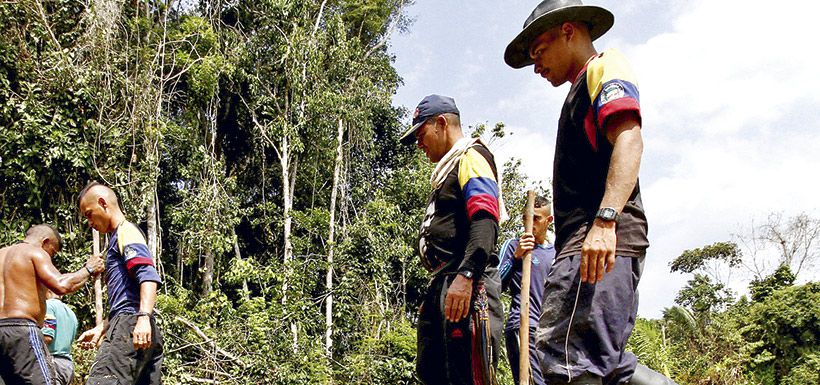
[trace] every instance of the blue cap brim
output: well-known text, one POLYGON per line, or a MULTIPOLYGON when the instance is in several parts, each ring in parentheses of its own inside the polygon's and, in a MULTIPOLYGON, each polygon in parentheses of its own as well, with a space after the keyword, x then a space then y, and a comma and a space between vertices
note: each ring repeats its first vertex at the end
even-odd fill
POLYGON ((416 141, 415 135, 415 131, 423 125, 425 121, 423 121, 411 126, 400 138, 400 142, 405 145, 410 145, 416 141))

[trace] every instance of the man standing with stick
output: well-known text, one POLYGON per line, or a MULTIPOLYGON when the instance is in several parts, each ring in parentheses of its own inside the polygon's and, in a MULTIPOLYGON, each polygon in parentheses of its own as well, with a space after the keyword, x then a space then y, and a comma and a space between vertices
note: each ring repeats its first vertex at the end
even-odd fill
POLYGON ((497 256, 494 252, 500 218, 505 217, 494 159, 488 148, 479 140, 463 136, 461 129, 459 112, 452 98, 431 94, 423 99, 414 113, 413 124, 400 140, 405 144, 416 142, 431 162, 437 163, 431 178, 432 190, 419 236, 418 251, 422 265, 430 272, 430 280, 419 312, 417 348, 417 373, 423 383, 431 385, 461 384, 465 385, 494 384, 501 333, 500 284, 496 268, 497 256))
POLYGON ((550 203, 546 198, 537 195, 532 191, 528 191, 528 199, 524 217, 525 231, 520 238, 506 240, 499 249, 500 261, 498 270, 502 281, 502 290, 510 290, 511 302, 504 330, 507 352, 515 383, 545 385, 539 366, 538 354, 535 345, 535 332, 541 310, 545 282, 555 255, 555 251, 552 245, 547 243, 547 231, 552 219, 550 203), (529 349, 519 349, 527 345, 529 349))
POLYGON ((101 233, 110 234, 106 255, 106 282, 108 289, 109 315, 107 320, 81 335, 79 341, 84 348, 100 347, 89 375, 88 384, 93 385, 122 384, 160 384, 163 355, 163 341, 153 315, 157 286, 161 281, 143 235, 137 226, 127 221, 121 209, 116 195, 112 189, 93 181, 82 190, 79 196, 80 213, 88 220, 90 226, 101 233))

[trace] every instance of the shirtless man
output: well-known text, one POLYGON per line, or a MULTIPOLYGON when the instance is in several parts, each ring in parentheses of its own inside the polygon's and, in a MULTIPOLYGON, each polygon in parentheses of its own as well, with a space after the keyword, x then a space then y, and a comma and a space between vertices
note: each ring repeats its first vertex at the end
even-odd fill
POLYGON ((51 258, 62 248, 62 240, 58 232, 49 225, 42 224, 33 226, 27 231, 25 239, 20 243, 0 249, 0 379, 9 384, 55 384, 54 368, 40 332, 44 320, 46 308, 46 291, 50 290, 60 296, 79 290, 89 278, 104 271, 104 262, 100 255, 91 256, 82 268, 73 273, 62 274, 53 266, 51 258))

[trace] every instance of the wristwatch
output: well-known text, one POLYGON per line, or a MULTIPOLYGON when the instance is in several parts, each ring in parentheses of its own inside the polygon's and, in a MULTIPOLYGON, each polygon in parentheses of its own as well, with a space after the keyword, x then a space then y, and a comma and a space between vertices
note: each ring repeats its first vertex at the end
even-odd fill
POLYGON ((88 272, 89 276, 94 276, 93 270, 92 270, 86 265, 84 265, 85 270, 88 272))
POLYGON ((472 279, 473 277, 473 272, 470 270, 462 270, 458 272, 458 274, 463 276, 468 279, 472 279))
POLYGON ((151 314, 147 312, 137 312, 135 314, 137 318, 145 316, 151 316, 151 314))
POLYGON ((613 221, 617 222, 619 217, 618 213, 616 209, 611 207, 603 207, 598 210, 596 214, 596 218, 599 218, 605 221, 613 221))

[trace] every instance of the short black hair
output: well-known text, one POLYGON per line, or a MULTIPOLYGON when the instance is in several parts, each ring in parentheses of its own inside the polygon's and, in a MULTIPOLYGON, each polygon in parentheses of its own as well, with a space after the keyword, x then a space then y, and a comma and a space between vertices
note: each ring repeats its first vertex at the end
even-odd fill
POLYGON ((534 207, 536 208, 540 208, 549 206, 551 204, 550 200, 545 197, 541 195, 536 195, 534 202, 534 207))
POLYGON ((83 198, 91 188, 102 184, 94 180, 91 180, 80 192, 78 198, 78 207, 82 201, 83 198))
POLYGON ((57 229, 53 226, 49 224, 45 223, 43 224, 33 225, 28 229, 26 233, 26 237, 38 235, 43 236, 48 236, 48 232, 57 240, 58 250, 63 250, 64 242, 61 235, 57 229))
MULTIPOLYGON (((534 200, 534 208, 541 208, 546 207, 548 210, 548 215, 552 215, 551 201, 547 198, 541 195, 536 195, 535 199, 534 200)), ((526 207, 525 206, 524 211, 526 211, 526 207)), ((525 204, 526 206, 526 201, 525 204)))

